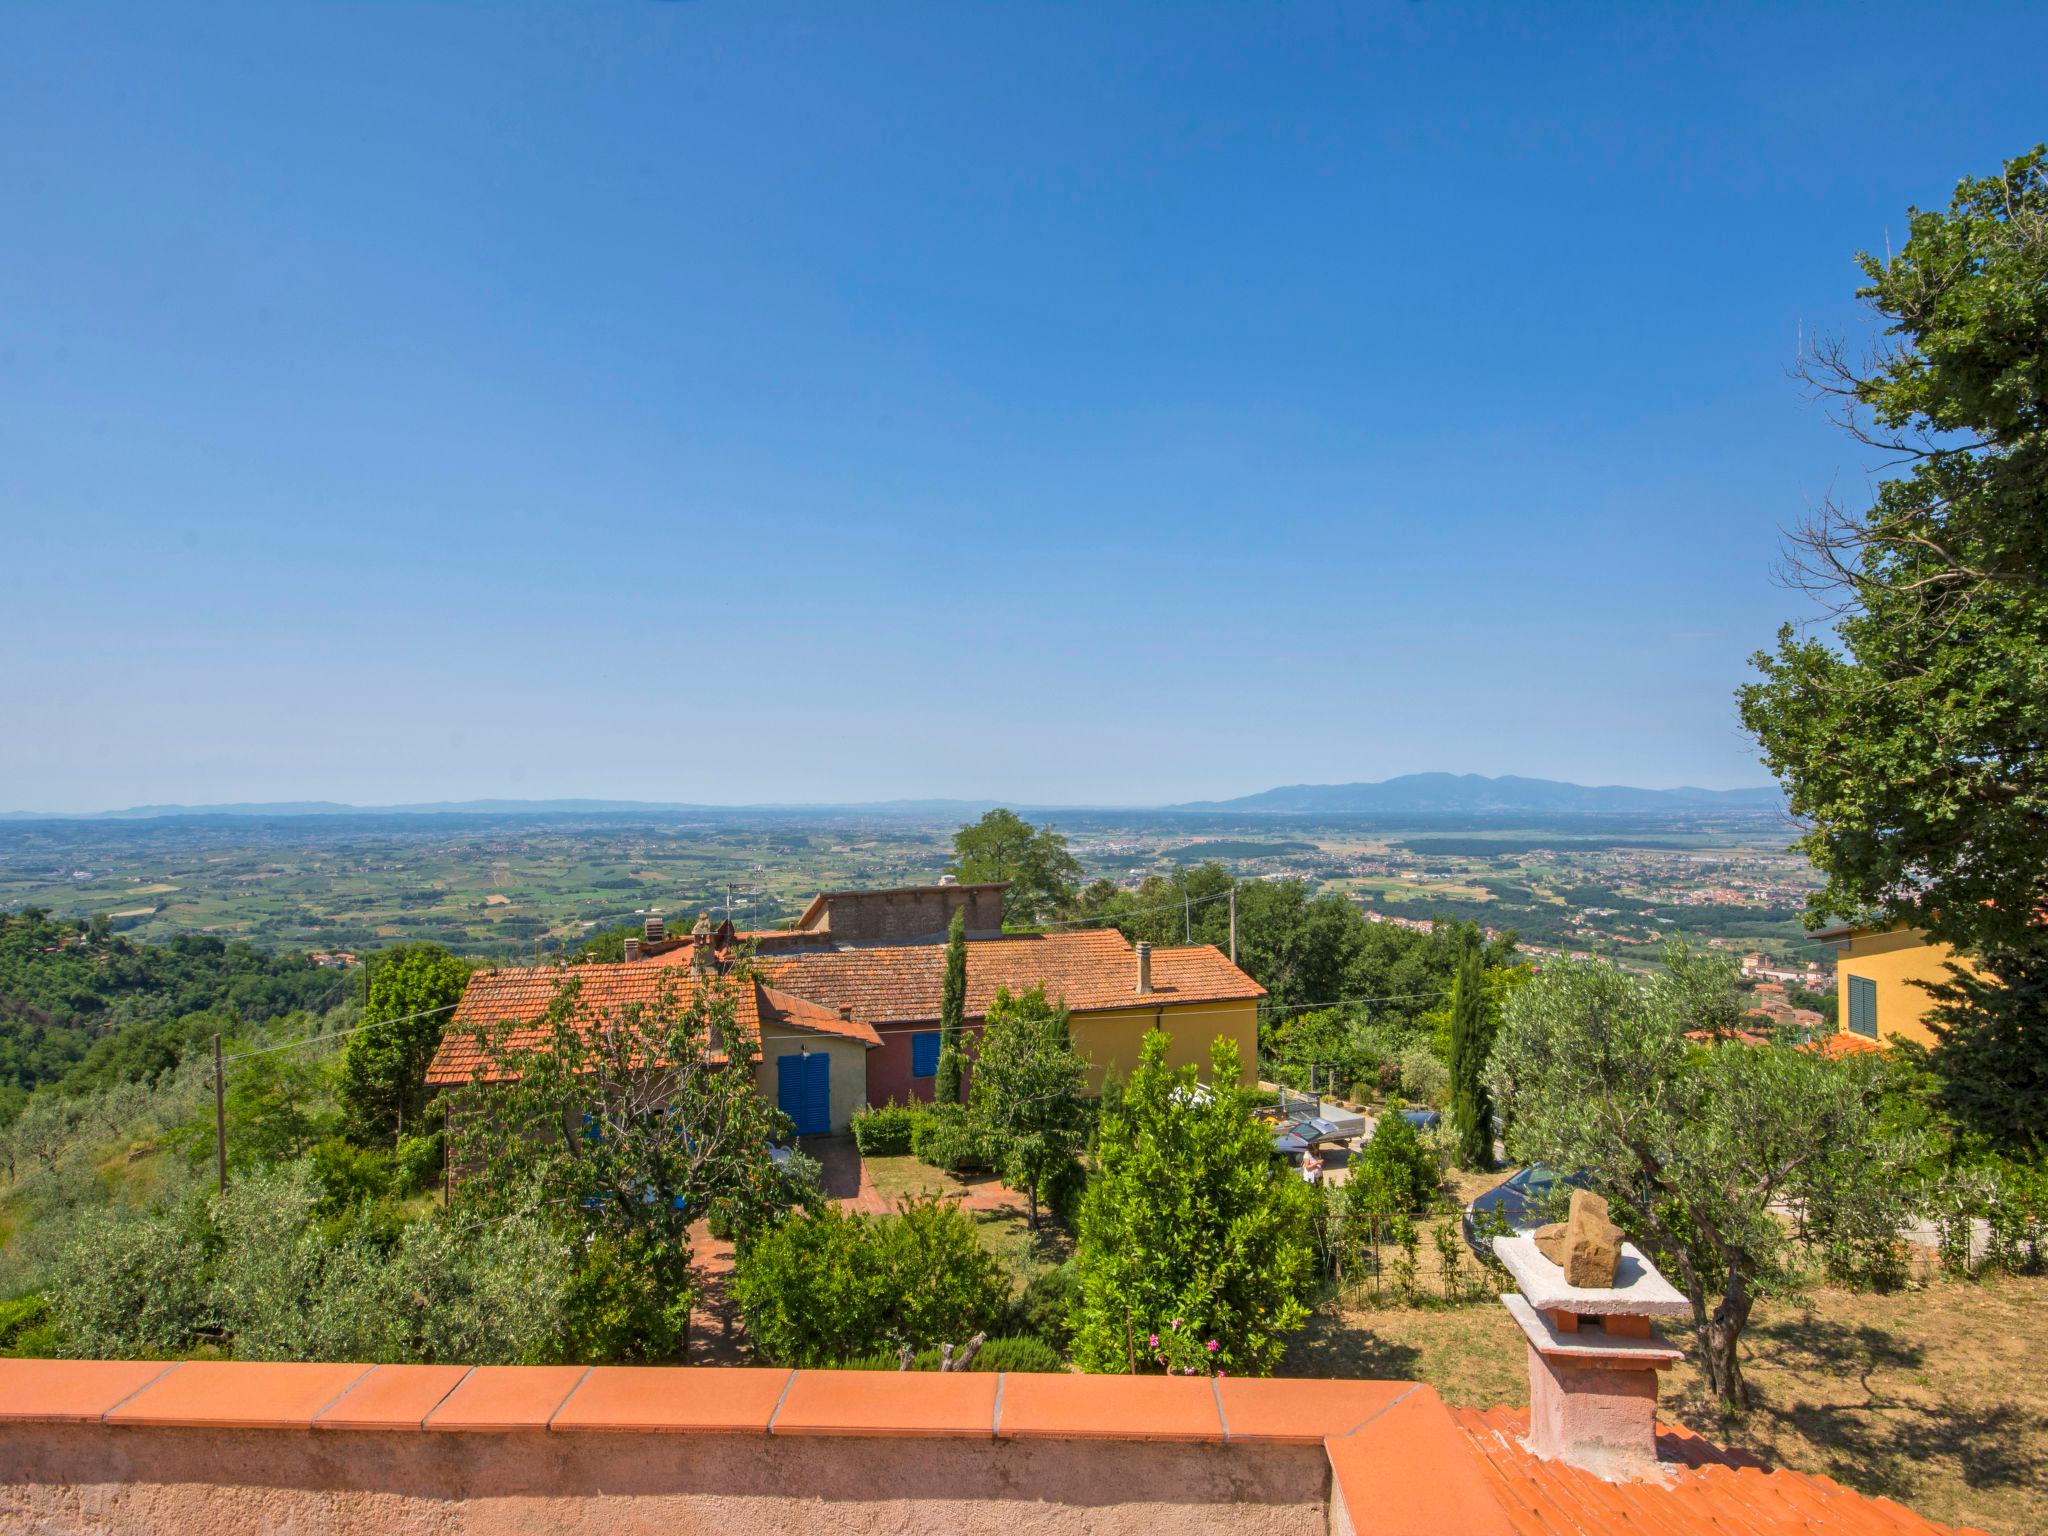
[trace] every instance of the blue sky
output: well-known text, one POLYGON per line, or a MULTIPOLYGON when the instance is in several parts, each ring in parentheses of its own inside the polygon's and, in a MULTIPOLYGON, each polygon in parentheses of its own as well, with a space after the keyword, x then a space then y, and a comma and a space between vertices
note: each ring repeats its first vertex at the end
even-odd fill
POLYGON ((0 808, 85 809, 152 801, 600 796, 727 801, 990 795, 1037 802, 1147 803, 1436 768, 1660 785, 1761 783, 1730 694, 1797 599, 1772 581, 1777 529, 1825 493, 1861 497, 1868 464, 1788 379, 1799 333, 1859 328, 1852 254, 1900 237, 1905 212, 2042 138, 2048 8, 1303 6, 600 4, 264 4, 12 6, 0 15, 0 634, 0 808))

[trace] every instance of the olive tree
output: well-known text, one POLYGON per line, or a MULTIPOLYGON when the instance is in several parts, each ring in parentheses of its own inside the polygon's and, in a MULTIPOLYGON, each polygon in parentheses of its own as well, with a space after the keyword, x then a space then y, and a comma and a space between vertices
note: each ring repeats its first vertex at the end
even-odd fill
POLYGON ((1699 1044, 1686 1037, 1721 1005, 1703 997, 1699 967, 1682 968, 1679 979, 1638 977, 1605 962, 1551 963, 1510 997, 1488 1072, 1490 1086, 1509 1123, 1509 1147, 1516 1159, 1580 1174, 1608 1199, 1620 1223, 1688 1297, 1707 1384, 1728 1413, 1749 1406, 1737 1345, 1759 1297, 1796 1291, 1800 1274, 1787 1213, 1803 1210, 1828 1231, 1883 1242, 1904 1223, 1904 1173, 1915 1149, 1881 1130, 1877 1119, 1878 1077, 1867 1057, 1835 1061, 1785 1045, 1699 1044))

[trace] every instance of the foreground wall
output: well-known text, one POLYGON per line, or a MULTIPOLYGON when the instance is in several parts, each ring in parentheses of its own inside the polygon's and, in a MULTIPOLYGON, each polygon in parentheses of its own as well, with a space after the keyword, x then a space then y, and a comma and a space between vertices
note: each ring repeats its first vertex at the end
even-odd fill
POLYGON ((445 1533, 718 1533, 722 1536, 845 1536, 848 1531, 1319 1533, 1328 1529, 1331 1469, 1324 1438, 1365 1422, 1406 1384, 1377 1382, 1213 1382, 1203 1379, 710 1369, 382 1366, 310 1364, 0 1361, 0 1529, 56 1533, 445 1533))

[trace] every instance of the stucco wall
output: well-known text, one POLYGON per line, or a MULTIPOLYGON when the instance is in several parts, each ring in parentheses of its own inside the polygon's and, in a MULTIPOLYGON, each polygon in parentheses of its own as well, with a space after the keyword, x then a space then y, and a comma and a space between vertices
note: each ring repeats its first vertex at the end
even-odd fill
POLYGON ((1847 941, 1837 963, 1838 1029, 1847 1033, 1850 1019, 1850 976, 1868 977, 1876 986, 1878 1039, 1883 1040, 1895 1034, 1927 1045, 1935 1042, 1925 1020, 1933 1000, 1915 981, 1941 982, 1948 979, 1947 964, 1955 954, 1948 946, 1931 942, 1914 929, 1857 936, 1847 941))
POLYGON ((847 1536, 847 1532, 1146 1533, 1229 1536, 1325 1530, 1330 1464, 1321 1445, 1216 1446, 1077 1440, 1018 1442, 964 1439, 527 1432, 440 1435, 337 1430, 223 1430, 17 1423, 5 1427, 0 1469, 0 1528, 54 1536, 215 1536, 268 1531, 300 1536, 654 1536, 847 1536))
POLYGON ((768 1026, 761 1039, 761 1060, 757 1070, 757 1087, 771 1104, 779 1104, 779 1060, 780 1055, 824 1052, 830 1059, 829 1073, 831 1128, 835 1133, 847 1131, 853 1112, 867 1100, 867 1057, 871 1048, 859 1042, 768 1026))
MULTIPOLYGON (((890 1102, 927 1102, 932 1099, 935 1077, 912 1077, 912 1033, 926 1026, 888 1024, 879 1027, 883 1044, 867 1054, 867 1095, 869 1102, 878 1105, 890 1102)), ((971 1038, 979 1033, 979 1023, 963 1024, 963 1046, 971 1046, 971 1038)), ((971 1064, 963 1066, 963 1090, 971 1080, 971 1064)), ((928 1027, 933 1034, 939 1033, 935 1022, 928 1027)))
POLYGON ((1170 1065, 1196 1064, 1208 1076, 1210 1044, 1219 1034, 1237 1041, 1242 1083, 1255 1081, 1257 1056, 1257 1003, 1253 1000, 1172 1005, 1163 1003, 1151 1007, 1071 1014, 1070 1029, 1075 1048, 1090 1061, 1089 1091, 1097 1092, 1110 1065, 1127 1074, 1137 1062, 1143 1035, 1153 1027, 1167 1031, 1171 1038, 1167 1059, 1170 1065))

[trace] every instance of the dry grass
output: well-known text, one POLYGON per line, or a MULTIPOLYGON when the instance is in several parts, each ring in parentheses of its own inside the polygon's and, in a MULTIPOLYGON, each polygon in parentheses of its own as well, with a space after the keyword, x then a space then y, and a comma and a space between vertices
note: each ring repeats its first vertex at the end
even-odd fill
MULTIPOLYGON (((1664 1381, 1663 1412, 1723 1445, 1751 1450, 1771 1463, 1825 1475, 1866 1493, 1889 1496, 1935 1520, 2016 1536, 2048 1531, 2048 1374, 2038 1364, 2048 1353, 2048 1277, 2024 1277, 1969 1284, 1941 1282, 1884 1296, 1818 1288, 1807 1305, 1763 1303, 1745 1337, 1745 1366, 1755 1405, 1739 1422, 1723 1423, 1690 1363, 1681 1364, 1664 1381)), ((1453 1404, 1527 1404, 1523 1336, 1502 1307, 1485 1300, 1454 1307, 1419 1308, 1349 1305, 1326 1308, 1288 1353, 1284 1374, 1404 1377, 1431 1382, 1453 1404)), ((1424 1243, 1424 1271, 1434 1255, 1424 1243)))

